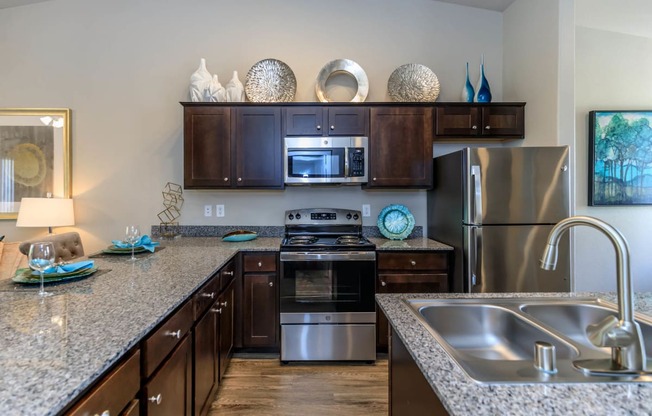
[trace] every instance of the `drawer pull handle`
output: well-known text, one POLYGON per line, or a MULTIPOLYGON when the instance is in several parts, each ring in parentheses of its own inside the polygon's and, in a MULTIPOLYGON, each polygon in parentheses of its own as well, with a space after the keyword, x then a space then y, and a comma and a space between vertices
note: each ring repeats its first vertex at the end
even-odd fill
POLYGON ((259 268, 262 267, 262 262, 258 262, 258 266, 259 268))
POLYGON ((228 302, 226 301, 223 302, 222 303, 221 301, 220 306, 224 307, 228 307, 228 302))
POLYGON ((224 180, 226 182, 230 179, 228 177, 224 177, 223 181, 224 180))
POLYGON ((475 125, 474 124, 471 128, 471 129, 476 130, 477 130, 477 126, 475 125))
POLYGON ((412 260, 411 259, 410 263, 412 266, 416 266, 416 261, 412 260))
POLYGON ((211 311, 212 312, 220 314, 222 313, 222 309, 220 308, 212 308, 211 311))
POLYGON ((167 336, 168 336, 179 339, 181 338, 181 330, 179 329, 176 331, 169 331, 164 334, 167 336))
POLYGON ((491 128, 490 124, 489 126, 488 124, 485 128, 486 130, 490 130, 491 128))
POLYGON ((269 287, 273 287, 274 286, 274 282, 269 281, 271 282, 268 283, 269 287))
POLYGON ((162 399, 162 395, 160 393, 155 396, 149 397, 148 399, 149 401, 158 405, 161 403, 162 399))
POLYGON ((211 292, 209 293, 203 293, 199 296, 204 297, 208 298, 213 299, 215 295, 215 292, 211 292))
POLYGON ((385 281, 381 281, 381 286, 385 287, 387 284, 385 281))
POLYGON ((232 276, 234 275, 234 271, 224 271, 223 274, 227 276, 232 276))

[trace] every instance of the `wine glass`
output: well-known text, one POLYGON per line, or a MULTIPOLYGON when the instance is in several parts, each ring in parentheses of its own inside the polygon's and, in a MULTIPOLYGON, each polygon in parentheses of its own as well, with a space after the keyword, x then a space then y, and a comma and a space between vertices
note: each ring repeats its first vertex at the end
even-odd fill
POLYGON ((52 295, 52 293, 44 291, 44 279, 43 272, 54 265, 55 261, 55 252, 53 243, 49 242, 37 242, 30 245, 28 257, 28 263, 30 268, 39 272, 40 278, 40 285, 39 296, 44 297, 52 295))
POLYGON ((134 225, 130 225, 126 227, 126 234, 125 241, 131 245, 132 251, 130 261, 135 261, 136 259, 134 251, 135 251, 135 244, 140 238, 140 231, 138 226, 134 225))

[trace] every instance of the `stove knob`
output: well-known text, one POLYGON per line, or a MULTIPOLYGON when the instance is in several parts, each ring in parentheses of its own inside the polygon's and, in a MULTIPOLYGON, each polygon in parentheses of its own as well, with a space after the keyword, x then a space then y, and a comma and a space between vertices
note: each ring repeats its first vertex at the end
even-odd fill
POLYGON ((299 213, 297 213, 295 217, 296 217, 297 220, 301 219, 301 214, 299 213))
POLYGON ((354 214, 353 217, 354 220, 358 220, 359 217, 358 214, 354 214))
POLYGON ((352 217, 351 213, 347 213, 346 217, 349 221, 352 217))
POLYGON ((293 220, 294 219, 294 215, 290 213, 288 217, 289 220, 293 220))

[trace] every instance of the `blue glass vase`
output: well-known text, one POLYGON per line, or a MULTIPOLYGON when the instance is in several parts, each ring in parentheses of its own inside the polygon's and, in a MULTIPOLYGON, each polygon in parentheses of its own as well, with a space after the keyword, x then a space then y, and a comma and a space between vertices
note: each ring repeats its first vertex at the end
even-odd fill
POLYGON ((482 61, 480 67, 480 77, 477 84, 476 91, 476 97, 475 95, 476 102, 487 103, 491 102, 492 97, 490 87, 484 73, 484 56, 482 56, 482 61))
POLYGON ((466 66, 466 81, 464 86, 462 90, 461 99, 464 102, 473 102, 475 93, 472 85, 469 78, 468 63, 467 61, 466 66))

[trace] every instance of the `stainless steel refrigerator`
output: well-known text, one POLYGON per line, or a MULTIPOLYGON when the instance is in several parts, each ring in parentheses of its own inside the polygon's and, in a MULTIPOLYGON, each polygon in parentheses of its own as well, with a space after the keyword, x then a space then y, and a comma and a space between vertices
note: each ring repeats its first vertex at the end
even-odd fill
POLYGON ((455 292, 561 292, 570 290, 569 236, 567 232, 559 246, 559 259, 556 271, 545 271, 539 268, 539 259, 543 251, 549 231, 560 220, 569 216, 570 206, 569 193, 570 179, 568 146, 558 147, 473 148, 466 148, 460 151, 434 158, 434 186, 427 196, 428 237, 455 247, 451 286, 455 292))

